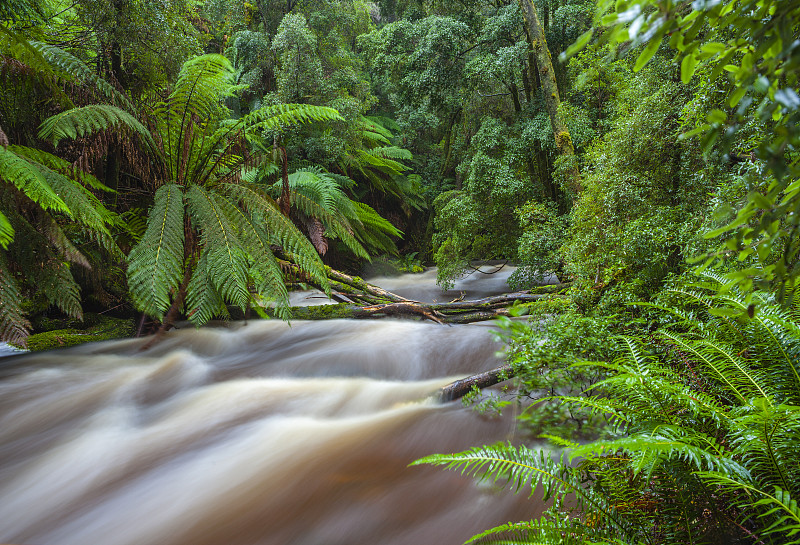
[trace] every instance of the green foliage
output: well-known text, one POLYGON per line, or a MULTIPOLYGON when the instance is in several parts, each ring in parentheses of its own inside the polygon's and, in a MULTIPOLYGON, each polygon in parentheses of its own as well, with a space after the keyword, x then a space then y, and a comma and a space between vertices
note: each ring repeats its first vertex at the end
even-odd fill
POLYGON ((103 188, 90 174, 81 175, 67 162, 49 153, 32 148, 8 144, 7 140, 0 144, 0 239, 2 243, 0 273, 3 285, 0 289, 0 339, 24 344, 30 326, 22 306, 22 283, 28 283, 36 286, 47 302, 54 305, 72 317, 81 318, 80 290, 70 269, 71 263, 89 269, 90 264, 83 252, 75 244, 76 236, 93 240, 110 252, 117 252, 108 227, 117 223, 115 215, 108 211, 93 194, 82 185, 83 180, 98 188, 103 188))
MULTIPOLYGON (((177 310, 186 302, 186 313, 198 326, 218 314, 226 315, 222 302, 229 302, 244 310, 252 299, 276 301, 280 308, 287 308, 287 294, 270 244, 277 243, 309 274, 324 285, 326 281, 322 265, 312 247, 287 218, 283 217, 274 201, 263 191, 242 180, 242 168, 250 159, 242 150, 248 139, 260 139, 265 131, 279 131, 285 127, 313 121, 340 119, 336 110, 319 106, 282 104, 259 108, 238 119, 231 119, 223 101, 237 91, 233 66, 222 55, 205 55, 186 62, 169 96, 153 108, 151 122, 154 129, 152 160, 158 163, 162 174, 144 235, 129 254, 129 285, 134 303, 147 314, 162 319, 170 308, 177 310)), ((54 138, 105 129, 106 125, 87 120, 87 109, 75 109, 52 117, 43 124, 44 133, 54 138)), ((140 132, 143 127, 126 116, 118 115, 112 119, 140 132)))
POLYGON ((306 19, 303 15, 290 13, 283 18, 272 43, 272 47, 279 57, 281 69, 278 73, 277 87, 278 95, 282 101, 287 102, 306 101, 319 86, 323 77, 321 60, 317 57, 317 38, 308 26, 306 19))
POLYGON ((155 192, 154 204, 148 215, 147 227, 141 239, 129 254, 128 281, 134 304, 144 312, 158 318, 163 318, 165 310, 169 307, 171 294, 178 289, 182 280, 184 263, 184 206, 182 188, 176 184, 165 184, 155 192))
POLYGON ((526 405, 518 417, 526 430, 535 436, 543 433, 565 438, 592 437, 603 432, 606 422, 602 416, 593 415, 588 411, 560 403, 553 399, 556 394, 579 395, 588 390, 606 374, 600 369, 573 366, 574 362, 597 361, 612 357, 616 348, 607 340, 617 329, 614 317, 601 318, 587 317, 576 312, 560 299, 554 299, 556 306, 539 302, 528 306, 528 312, 538 323, 534 326, 522 321, 506 318, 499 319, 497 337, 506 344, 506 357, 518 377, 519 397, 526 405))
MULTIPOLYGON (((664 291, 654 304, 645 305, 650 317, 662 325, 656 332, 619 339, 615 359, 602 363, 578 363, 575 369, 607 375, 581 395, 558 395, 554 397, 572 410, 583 410, 609 421, 619 435, 578 446, 568 444, 570 463, 509 445, 479 448, 457 454, 430 456, 417 462, 444 465, 477 476, 500 479, 517 490, 540 479, 547 493, 557 496, 571 494, 581 515, 575 518, 581 528, 573 533, 576 543, 594 543, 615 538, 631 543, 729 543, 733 542, 796 543, 798 526, 798 481, 800 426, 800 327, 796 314, 781 308, 770 294, 754 293, 749 298, 735 290, 722 291, 722 276, 708 275, 689 278, 664 291), (759 301, 755 313, 748 301, 759 301)), ((550 512, 517 536, 519 543, 540 543, 542 527, 554 533, 563 527, 567 506, 556 504, 550 512)), ((512 352, 519 362, 541 357, 542 351, 519 352, 518 346, 532 346, 524 326, 512 326, 512 352)), ((498 527, 499 532, 525 530, 527 525, 498 527)), ((530 377, 531 370, 519 369, 523 377, 530 377)))
POLYGON ((747 292, 754 286, 765 289, 774 284, 779 286, 779 299, 791 298, 800 269, 800 217, 796 212, 800 198, 799 171, 796 152, 800 138, 797 121, 800 116, 800 98, 797 93, 800 53, 796 38, 797 21, 800 17, 800 3, 793 0, 733 0, 726 2, 693 2, 690 10, 683 10, 676 4, 639 0, 627 0, 620 2, 599 2, 596 21, 609 28, 600 38, 612 44, 633 40, 633 45, 645 44, 636 64, 638 69, 646 63, 663 39, 677 52, 682 82, 689 83, 696 72, 707 67, 712 82, 726 74, 731 83, 722 106, 709 111, 703 124, 685 135, 703 134, 702 145, 708 151, 716 144, 727 153, 738 138, 739 129, 752 117, 757 117, 762 124, 774 126, 774 130, 767 131, 753 144, 753 152, 762 160, 774 178, 754 185, 745 204, 728 224, 707 236, 727 235, 727 242, 709 255, 713 259, 724 259, 731 253, 744 265, 730 274, 730 279, 747 292))
POLYGON ((517 255, 520 266, 509 279, 509 284, 516 289, 528 288, 537 283, 541 283, 544 278, 552 274, 561 273, 562 264, 559 254, 567 229, 566 217, 559 216, 556 203, 542 203, 530 202, 517 209, 517 214, 523 231, 519 238, 517 255))
POLYGON ((707 196, 729 176, 704 160, 696 143, 680 139, 681 121, 687 90, 669 79, 669 64, 654 61, 634 76, 627 67, 617 66, 615 72, 627 72, 631 80, 617 84, 613 92, 616 96, 614 116, 606 122, 612 129, 585 154, 583 189, 571 212, 571 229, 563 249, 566 270, 594 297, 602 290, 601 308, 612 309, 619 305, 646 298, 659 289, 668 272, 681 272, 684 265, 684 248, 695 241, 711 205, 707 196), (699 177, 698 171, 711 174, 699 177))

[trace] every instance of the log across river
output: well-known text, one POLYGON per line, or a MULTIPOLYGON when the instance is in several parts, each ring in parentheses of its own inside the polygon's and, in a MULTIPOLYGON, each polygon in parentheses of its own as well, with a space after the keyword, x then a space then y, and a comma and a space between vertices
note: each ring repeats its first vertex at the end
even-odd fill
MULTIPOLYGON (((22 545, 368 545, 454 545, 491 526, 538 515, 537 503, 437 468, 406 466, 427 453, 456 451, 513 437, 515 425, 510 418, 490 419, 454 403, 436 404, 429 396, 454 379, 496 367, 498 346, 489 333, 490 325, 444 325, 408 320, 336 320, 316 322, 253 321, 224 327, 173 331, 149 351, 138 351, 143 339, 102 343, 0 360, 0 542, 22 545)), ((372 282, 417 300, 452 297, 435 290, 428 273, 372 282)), ((474 275, 457 289, 479 298, 509 289, 503 283, 510 270, 492 275, 474 275)))

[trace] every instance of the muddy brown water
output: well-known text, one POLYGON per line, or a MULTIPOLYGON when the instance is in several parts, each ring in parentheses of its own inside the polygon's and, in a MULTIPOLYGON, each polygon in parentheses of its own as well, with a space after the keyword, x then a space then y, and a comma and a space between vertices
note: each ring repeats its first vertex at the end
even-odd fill
MULTIPOLYGON (((438 468, 407 466, 415 459, 435 452, 448 452, 514 438, 512 418, 488 418, 458 404, 436 405, 428 396, 453 379, 497 366, 499 345, 492 338, 487 325, 447 326, 411 321, 341 321, 285 323, 267 321, 174 332, 154 348, 140 353, 141 340, 114 341, 0 360, 0 543, 35 545, 257 545, 413 545, 458 544, 488 527, 535 516, 541 507, 535 502, 438 468)), ((424 274, 384 280, 384 286, 421 300, 436 292, 424 274)), ((474 291, 481 295, 508 290, 501 285, 474 291)))

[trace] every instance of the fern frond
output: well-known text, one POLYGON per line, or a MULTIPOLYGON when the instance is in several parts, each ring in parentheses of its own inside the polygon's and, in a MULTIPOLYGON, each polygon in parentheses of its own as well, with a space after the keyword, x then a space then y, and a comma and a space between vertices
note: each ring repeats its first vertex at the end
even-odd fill
POLYGON ((247 255, 239 239, 240 227, 232 221, 236 214, 231 204, 222 197, 208 191, 194 184, 187 191, 186 196, 189 212, 201 233, 201 242, 204 253, 207 257, 207 265, 210 280, 223 299, 234 304, 244 310, 249 303, 247 255))
POLYGON ((54 115, 46 119, 39 128, 39 137, 56 145, 63 139, 74 139, 94 134, 98 132, 110 129, 127 129, 141 138, 155 154, 158 149, 149 130, 138 120, 128 112, 112 105, 100 105, 96 104, 70 109, 54 115))
POLYGON ((289 319, 288 293, 280 267, 270 247, 269 237, 262 227, 256 224, 250 216, 246 214, 242 208, 231 204, 229 210, 235 217, 234 221, 240 228, 240 239, 248 255, 249 267, 248 274, 253 282, 256 295, 263 301, 271 301, 275 303, 275 313, 278 318, 289 319))
POLYGON ((395 176, 400 175, 409 169, 409 167, 397 161, 374 154, 371 150, 356 150, 355 157, 361 164, 366 165, 386 174, 395 176))
POLYGON ((698 470, 723 471, 730 475, 749 476, 748 470, 728 456, 724 448, 720 446, 714 438, 695 430, 688 429, 677 426, 660 425, 651 432, 640 432, 615 440, 599 441, 578 447, 571 452, 570 458, 581 457, 587 458, 622 451, 629 455, 632 463, 631 467, 635 474, 643 472, 650 478, 661 465, 668 461, 679 460, 698 470))
POLYGON ((392 131, 399 131, 400 127, 390 118, 375 116, 361 116, 359 120, 362 130, 373 132, 378 134, 387 139, 389 139, 393 137, 392 131))
POLYGON ((475 476, 484 479, 490 479, 494 482, 502 481, 514 488, 516 492, 527 486, 531 486, 531 495, 541 485, 545 499, 552 497, 560 498, 572 494, 585 513, 592 511, 601 515, 609 531, 615 532, 619 535, 631 535, 630 524, 592 488, 584 486, 576 470, 541 452, 537 453, 523 446, 516 448, 510 445, 496 445, 492 446, 475 447, 460 453, 431 455, 415 461, 411 465, 429 464, 442 466, 458 471, 463 475, 475 476))
POLYGON ((15 232, 13 227, 6 216, 0 211, 0 245, 3 249, 7 249, 10 243, 13 241, 15 232))
POLYGON ((77 264, 90 269, 90 265, 87 259, 74 245, 64 232, 61 227, 50 215, 44 214, 40 214, 36 227, 43 237, 49 241, 63 259, 71 263, 77 264))
POLYGON ((75 280, 67 264, 60 260, 52 259, 35 274, 35 281, 50 303, 69 316, 81 320, 83 319, 80 294, 80 287, 75 280))
POLYGON ((247 184, 223 184, 222 189, 226 195, 230 197, 247 211, 256 223, 260 223, 272 242, 281 246, 287 254, 293 256, 296 264, 316 281, 322 287, 329 289, 329 285, 323 264, 314 247, 289 219, 280 212, 275 201, 258 186, 247 184))
POLYGON ((693 356, 696 361, 711 371, 716 380, 738 399, 742 404, 746 403, 751 392, 759 397, 769 397, 763 384, 763 379, 758 371, 749 368, 748 364, 727 347, 715 342, 703 339, 698 341, 686 340, 679 336, 662 330, 661 335, 678 347, 693 356))
POLYGON ((0 341, 23 344, 29 333, 31 326, 20 305, 24 300, 16 281, 8 267, 5 252, 0 251, 0 341))
POLYGON ((72 219, 87 228, 100 245, 113 252, 116 248, 107 225, 117 225, 117 216, 103 206, 97 197, 81 185, 61 172, 51 169, 43 161, 67 171, 67 166, 46 152, 19 146, 10 146, 9 149, 30 161, 36 161, 35 165, 50 186, 65 203, 69 208, 72 219))
POLYGON ((221 98, 233 95, 237 88, 233 85, 235 81, 235 69, 225 56, 218 54, 206 54, 190 59, 183 64, 173 90, 170 94, 166 104, 181 111, 189 112, 197 115, 204 119, 216 112, 221 98))
POLYGON ((27 197, 44 209, 65 214, 71 216, 69 208, 48 183, 40 169, 30 162, 7 148, 0 146, 0 179, 16 187, 27 197))
POLYGON ((344 121, 339 112, 332 108, 305 104, 280 104, 262 107, 248 114, 235 123, 241 125, 248 132, 260 131, 272 129, 282 129, 306 123, 324 121, 344 121))
POLYGON ((74 164, 55 155, 39 149, 23 146, 15 145, 8 147, 19 155, 25 157, 31 161, 49 169, 77 182, 87 185, 93 189, 109 193, 115 193, 115 191, 102 184, 96 177, 88 172, 75 168, 74 164))
POLYGON ((537 520, 526 521, 505 524, 488 530, 474 536, 467 541, 464 545, 584 545, 588 543, 595 545, 602 543, 602 533, 584 524, 576 517, 565 516, 552 509, 548 514, 537 520))
POLYGON ((229 314, 224 301, 211 280, 211 273, 208 267, 208 253, 203 251, 196 265, 187 289, 186 301, 185 305, 188 318, 195 326, 200 326, 219 316, 229 319, 229 314))
POLYGON ((147 228, 141 240, 132 250, 128 258, 128 283, 133 301, 138 308, 149 315, 162 320, 170 305, 170 293, 178 288, 182 280, 184 265, 184 212, 183 195, 180 187, 175 184, 166 184, 157 190, 154 199, 154 204, 149 214, 147 228))
POLYGON ((362 130, 361 136, 365 143, 370 147, 390 144, 390 140, 383 134, 379 132, 367 130, 362 130))
POLYGON ((97 73, 76 57, 56 46, 36 41, 30 41, 30 46, 42 56, 50 66, 56 67, 68 77, 76 79, 80 82, 90 84, 97 88, 105 97, 112 100, 115 104, 132 112, 136 110, 130 99, 105 80, 99 77, 97 73))
POLYGON ((394 146, 389 146, 385 147, 374 148, 370 150, 370 154, 380 157, 396 160, 413 160, 413 155, 409 150, 394 146))

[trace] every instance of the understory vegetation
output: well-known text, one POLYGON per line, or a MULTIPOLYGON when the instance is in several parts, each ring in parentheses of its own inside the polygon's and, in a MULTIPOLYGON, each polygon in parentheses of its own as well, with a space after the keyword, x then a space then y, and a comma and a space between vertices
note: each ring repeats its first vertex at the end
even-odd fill
POLYGON ((256 313, 290 319, 289 290, 299 284, 337 291, 330 270, 421 272, 426 265, 437 265, 439 284, 447 289, 476 262, 499 260, 519 265, 509 282, 514 290, 530 289, 555 273, 563 286, 534 304, 522 304, 496 323, 516 380, 514 393, 480 401, 481 408, 519 405, 519 424, 529 445, 491 445, 420 460, 525 490, 543 488, 550 507, 542 518, 486 530, 473 543, 800 544, 800 297, 800 129, 800 1, 796 0, 249 0, 8 0, 0 4, 0 340, 35 349, 165 330, 181 318, 197 325, 256 313), (549 449, 532 448, 542 436, 555 444, 549 449))

